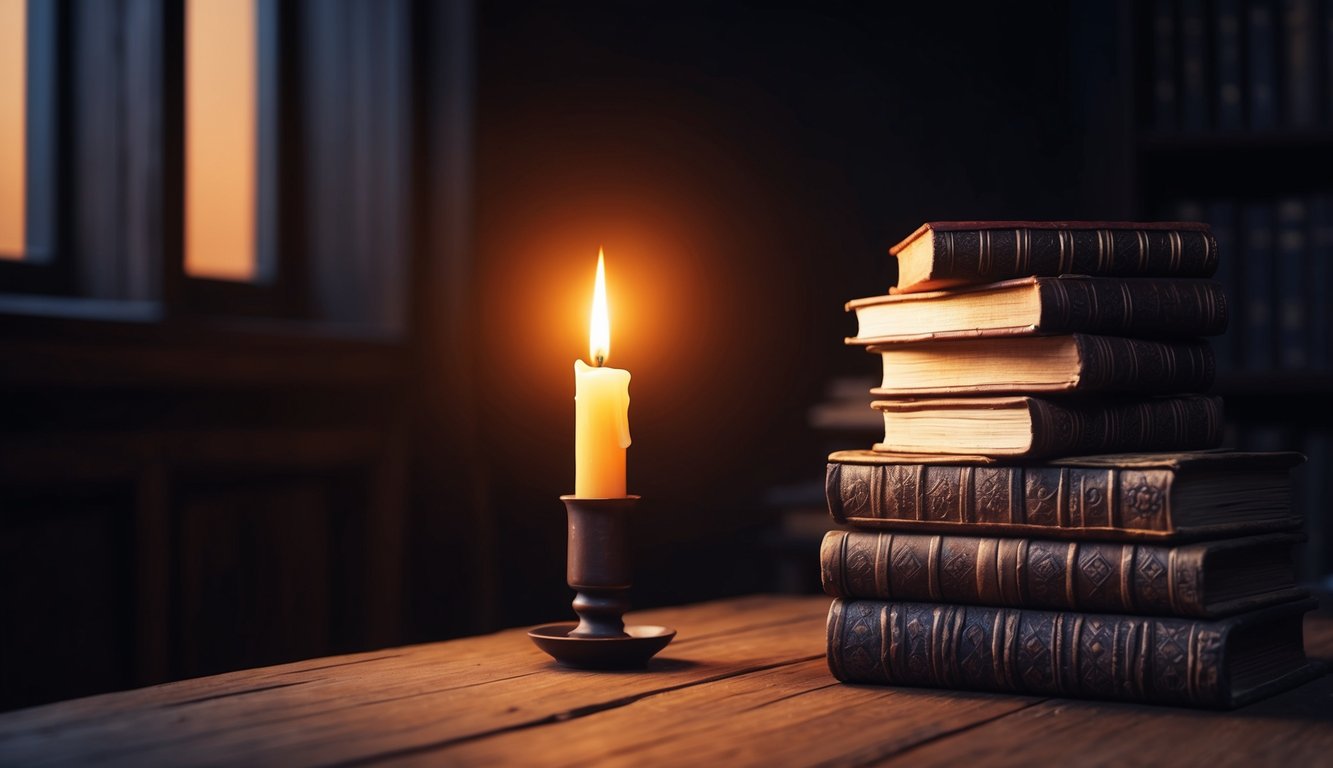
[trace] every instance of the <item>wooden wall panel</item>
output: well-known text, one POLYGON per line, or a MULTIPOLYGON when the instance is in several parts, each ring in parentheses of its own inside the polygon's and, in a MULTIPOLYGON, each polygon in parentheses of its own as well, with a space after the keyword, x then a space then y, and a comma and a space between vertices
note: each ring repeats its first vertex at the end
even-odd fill
POLYGON ((134 623, 132 509, 130 493, 98 490, 80 494, 49 488, 5 496, 0 506, 0 710, 126 687, 132 683, 132 627, 134 623))
POLYGON ((178 525, 175 629, 178 638, 173 677, 187 677, 316 656, 333 648, 334 528, 331 488, 319 479, 293 478, 262 480, 230 478, 226 483, 187 487, 178 499, 178 525))

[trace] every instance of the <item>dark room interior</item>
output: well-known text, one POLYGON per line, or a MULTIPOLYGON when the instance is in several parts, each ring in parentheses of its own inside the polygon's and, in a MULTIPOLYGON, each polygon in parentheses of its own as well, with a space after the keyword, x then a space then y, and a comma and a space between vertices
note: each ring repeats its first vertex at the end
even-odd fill
MULTIPOLYGON (((474 730, 367 748, 347 735, 427 716, 404 702, 380 719, 321 721, 330 743, 283 753, 285 736, 199 742, 195 753, 137 752, 162 723, 100 727, 56 702, 189 680, 195 697, 223 696, 270 664, 312 669, 446 641, 574 618, 562 495, 575 493, 574 360, 589 357, 589 309, 599 251, 604 253, 613 367, 631 371, 626 492, 642 497, 626 521, 632 611, 738 605, 788 595, 818 620, 772 630, 805 640, 821 694, 868 697, 875 688, 838 686, 826 665, 820 551, 829 520, 828 454, 880 441, 884 418, 868 406, 880 365, 843 339, 858 334, 848 300, 885 294, 900 280, 892 248, 926 222, 1206 222, 1216 243, 1217 280, 1226 292, 1227 332, 1210 340, 1217 371, 1207 393, 1225 398, 1224 448, 1305 455, 1290 475, 1291 510, 1305 519, 1291 564, 1296 586, 1320 598, 1333 582, 1332 337, 1326 295, 1333 281, 1333 6, 1319 0, 1161 0, 1005 3, 520 2, 513 0, 0 0, 0 316, 0 693, 0 764, 38 762, 361 764, 410 758, 434 764, 556 764, 535 738, 552 724, 640 700, 629 672, 607 676, 606 703, 543 711, 557 666, 528 642, 501 667, 476 639, 476 674, 529 675, 531 687, 474 730), (531 733, 524 752, 481 749, 512 728, 531 733)), ((1281 696, 1240 732, 1261 762, 1278 754, 1283 717, 1311 730, 1304 750, 1333 748, 1333 678, 1321 677, 1281 696)), ((957 721, 898 746, 773 754, 757 730, 740 741, 759 751, 701 752, 703 764, 865 764, 915 755, 949 761, 937 734, 981 727, 957 721)), ((710 671, 705 625, 672 618, 681 634, 644 675, 743 676, 774 665, 748 646, 735 667, 710 671)), ((954 693, 952 717, 998 718, 1003 695, 954 693)), ((1306 618, 1305 653, 1333 658, 1333 625, 1306 618)), ((1113 745, 1063 743, 1039 754, 1129 759, 1113 745)), ((1191 738, 1216 739, 1228 722, 1186 712, 1191 738)), ((1131 723, 1170 709, 1118 704, 1131 723)), ((829 700, 828 710, 879 707, 869 698, 829 700)), ((109 718, 132 700, 89 698, 109 718)), ((644 763, 678 762, 649 750, 644 763)))

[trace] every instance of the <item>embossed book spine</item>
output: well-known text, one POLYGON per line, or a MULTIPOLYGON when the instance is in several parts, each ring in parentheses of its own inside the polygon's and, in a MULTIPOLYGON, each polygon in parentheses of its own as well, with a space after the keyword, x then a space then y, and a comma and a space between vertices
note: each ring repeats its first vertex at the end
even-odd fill
POLYGON ((833 675, 842 682, 930 687, 1227 708, 1307 679, 1315 670, 1305 661, 1300 640, 1301 616, 1313 607, 1313 601, 1300 601, 1218 621, 1158 617, 1122 616, 924 603, 834 600, 828 619, 828 662, 833 675), (1233 690, 1231 665, 1244 661, 1257 663, 1253 655, 1239 659, 1228 637, 1239 628, 1261 625, 1281 641, 1277 657, 1269 659, 1273 674, 1265 681, 1233 690))
POLYGON ((998 606, 1211 618, 1305 596, 1309 593, 1295 586, 1294 571, 1288 584, 1258 595, 1211 604, 1205 602, 1206 560, 1211 552, 1235 548, 1237 556, 1279 563, 1290 558, 1296 536, 1277 534, 1230 541, 1192 544, 1177 547, 1124 543, 1059 541, 922 534, 830 531, 821 546, 821 581, 826 592, 835 598, 930 601, 998 606))
MULTIPOLYGON (((1207 227, 1168 229, 1001 227, 998 223, 969 229, 967 223, 941 222, 927 225, 934 233, 933 281, 987 282, 1031 275, 1046 276, 1073 274, 1124 277, 1208 277, 1215 271, 1218 257, 1216 242, 1207 227)), ((906 243, 894 247, 895 256, 906 243)))
POLYGON ((1044 333, 1077 332, 1117 336, 1171 337, 1210 336, 1222 334, 1228 325, 1228 308, 1224 288, 1214 280, 1178 280, 1132 279, 1119 280, 1063 278, 1036 280, 1041 297, 1041 320, 1038 329, 1044 333))
MULTIPOLYGON (((913 528, 945 532, 966 526, 971 533, 997 533, 1114 540, 1173 537, 1181 533, 1172 513, 1173 487, 1178 475, 1173 468, 948 465, 940 464, 860 464, 829 462, 826 475, 826 499, 834 521, 866 528, 913 528)), ((1188 533, 1236 534, 1289 529, 1299 524, 1299 518, 1288 515, 1268 521, 1235 525, 1229 523, 1197 524, 1188 533)))
POLYGON ((1048 399, 1028 398, 1032 423, 1032 446, 1026 454, 1031 457, 1074 456, 1131 451, 1162 451, 1206 449, 1220 446, 1223 435, 1222 399, 1217 397, 1190 396, 1126 401, 1107 401, 1091 403, 1056 402, 1048 399))

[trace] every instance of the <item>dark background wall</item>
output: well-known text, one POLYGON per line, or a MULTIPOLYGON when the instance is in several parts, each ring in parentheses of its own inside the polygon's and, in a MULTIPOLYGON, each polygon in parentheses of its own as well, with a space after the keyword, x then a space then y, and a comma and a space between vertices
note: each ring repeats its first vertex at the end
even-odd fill
POLYGON ((676 601, 763 587, 767 572, 756 529, 774 521, 760 505, 766 488, 822 476, 823 445, 808 429, 806 413, 834 374, 873 373, 874 361, 840 345, 853 326, 840 307, 849 298, 883 292, 896 276, 887 249, 926 219, 1094 217, 1103 213, 1081 201, 1081 105, 1071 78, 1070 8, 1062 2, 978 7, 960 24, 950 4, 764 4, 484 3, 478 14, 477 239, 484 432, 493 468, 490 498, 510 563, 501 569, 510 623, 549 617, 563 594, 562 509, 554 497, 572 486, 572 360, 586 354, 586 309, 597 248, 605 245, 612 303, 613 363, 632 371, 630 488, 643 496, 640 600, 676 601))

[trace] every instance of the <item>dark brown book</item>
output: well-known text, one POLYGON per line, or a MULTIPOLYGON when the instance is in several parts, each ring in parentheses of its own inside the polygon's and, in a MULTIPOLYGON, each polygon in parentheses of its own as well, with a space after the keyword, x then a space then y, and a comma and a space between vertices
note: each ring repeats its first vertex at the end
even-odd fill
POLYGON ((824 590, 835 598, 913 601, 1204 618, 1218 618, 1308 596, 1296 583, 1293 547, 1301 538, 1291 534, 1273 534, 1171 546, 1139 543, 1085 542, 881 532, 829 531, 821 546, 821 577, 824 590))
POLYGON ((961 454, 1030 459, 1136 451, 1193 451, 1219 447, 1223 436, 1223 411, 1220 397, 1188 396, 1145 398, 1054 399, 1023 396, 956 398, 925 398, 873 401, 872 406, 884 415, 885 438, 875 449, 902 453, 961 454))
POLYGON ((837 600, 831 606, 827 628, 827 657, 832 674, 842 682, 912 686, 1129 701, 1230 709, 1305 682, 1322 670, 1304 657, 1302 616, 1316 605, 1312 599, 1290 602, 1220 620, 1111 615, 928 603, 837 600))
POLYGON ((1177 541, 1290 530, 1301 526, 1301 517, 1291 509, 1290 470, 1304 460, 1300 454, 1288 452, 1248 453, 1222 451, 1172 454, 1085 456, 1026 466, 997 466, 985 458, 940 460, 938 456, 896 456, 867 451, 847 451, 831 454, 826 477, 826 498, 834 521, 868 529, 964 534, 1036 536, 1048 538, 1121 540, 1151 539, 1177 541))
POLYGON ((1218 248, 1207 224, 1196 222, 1094 222, 974 221, 970 222, 928 222, 889 250, 899 262, 898 293, 919 292, 960 285, 983 283, 1019 277, 1071 274, 1128 277, 1209 277, 1217 268, 1218 248))
POLYGON ((866 297, 848 302, 844 308, 857 314, 858 334, 845 340, 848 344, 871 345, 958 338, 984 338, 1079 333, 1148 338, 1190 338, 1223 334, 1229 321, 1224 289, 1216 281, 1201 279, 1125 279, 1069 276, 1061 277, 1028 277, 952 291, 866 297))
POLYGON ((971 339, 876 346, 869 349, 882 357, 883 374, 882 385, 871 390, 872 394, 887 397, 991 393, 1117 392, 1122 393, 1163 394, 1205 391, 1212 385, 1215 373, 1214 355, 1207 341, 1165 342, 1129 338, 1075 334, 1071 335, 991 339, 971 339))

